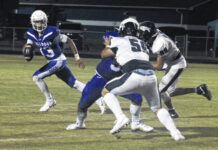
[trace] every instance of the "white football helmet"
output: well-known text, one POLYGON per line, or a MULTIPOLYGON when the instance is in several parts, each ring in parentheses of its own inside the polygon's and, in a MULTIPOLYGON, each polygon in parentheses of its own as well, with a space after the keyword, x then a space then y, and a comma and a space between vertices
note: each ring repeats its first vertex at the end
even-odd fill
POLYGON ((120 23, 120 25, 118 30, 121 37, 122 36, 127 36, 125 35, 132 36, 137 36, 137 35, 139 28, 139 24, 137 20, 133 18, 128 18, 124 20, 120 23))
POLYGON ((48 19, 46 13, 41 10, 37 10, 33 12, 30 18, 31 19, 31 23, 34 30, 36 30, 36 31, 41 33, 42 32, 47 28, 47 23, 48 19))

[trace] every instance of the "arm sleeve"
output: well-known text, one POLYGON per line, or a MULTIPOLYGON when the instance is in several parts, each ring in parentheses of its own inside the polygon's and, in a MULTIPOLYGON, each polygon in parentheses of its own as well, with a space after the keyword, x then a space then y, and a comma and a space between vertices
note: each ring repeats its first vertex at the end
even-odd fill
POLYGON ((28 38, 26 44, 28 44, 33 45, 33 41, 29 39, 28 38))
POLYGON ((66 43, 67 41, 68 36, 67 38, 67 36, 63 34, 59 34, 55 39, 56 40, 60 41, 58 42, 66 43))

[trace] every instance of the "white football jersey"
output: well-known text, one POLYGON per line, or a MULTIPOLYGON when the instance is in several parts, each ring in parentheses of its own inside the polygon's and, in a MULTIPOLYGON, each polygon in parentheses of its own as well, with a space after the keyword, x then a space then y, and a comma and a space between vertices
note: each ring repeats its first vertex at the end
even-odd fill
MULTIPOLYGON (((157 55, 162 57, 163 60, 166 65, 171 65, 176 63, 181 60, 180 59, 176 57, 179 55, 180 51, 175 44, 168 36, 163 33, 162 34, 159 30, 156 38, 155 40, 154 40, 152 45, 151 48, 150 48, 153 54, 157 54, 157 55)), ((181 58, 183 58, 184 59, 183 55, 181 58)))
POLYGON ((112 49, 115 54, 115 58, 118 64, 121 66, 125 65, 128 62, 132 60, 136 60, 149 61, 149 57, 147 49, 145 46, 145 43, 141 40, 135 37, 125 36, 127 37, 112 37, 108 46, 108 48, 112 49))

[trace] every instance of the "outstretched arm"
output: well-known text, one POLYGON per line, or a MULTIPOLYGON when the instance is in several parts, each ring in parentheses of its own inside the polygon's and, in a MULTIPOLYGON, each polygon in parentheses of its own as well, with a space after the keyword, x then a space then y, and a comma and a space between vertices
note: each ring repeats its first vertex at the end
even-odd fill
POLYGON ((85 66, 83 62, 81 60, 76 46, 72 39, 71 40, 68 36, 67 39, 67 43, 68 43, 70 47, 73 52, 75 59, 75 64, 79 67, 83 69, 85 68, 85 66))

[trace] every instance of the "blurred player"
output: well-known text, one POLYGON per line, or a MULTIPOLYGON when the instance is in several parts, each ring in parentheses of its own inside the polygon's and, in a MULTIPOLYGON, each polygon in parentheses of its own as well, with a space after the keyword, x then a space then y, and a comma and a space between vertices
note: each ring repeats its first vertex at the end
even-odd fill
POLYGON ((55 106, 56 102, 54 98, 50 92, 46 84, 43 79, 54 74, 59 78, 64 81, 67 85, 80 91, 82 91, 85 85, 76 79, 67 65, 67 60, 65 56, 62 52, 59 42, 66 43, 68 43, 72 50, 75 57, 75 61, 76 65, 82 68, 86 67, 85 66, 80 59, 77 49, 74 43, 70 38, 65 35, 60 33, 60 31, 57 27, 53 26, 47 26, 47 16, 44 12, 40 10, 37 10, 32 13, 31 17, 31 21, 32 27, 27 32, 27 42, 24 47, 23 51, 28 48, 33 47, 33 43, 34 44, 40 48, 41 55, 45 56, 45 57, 48 63, 38 70, 33 74, 33 80, 39 88, 46 98, 46 102, 45 103, 40 109, 41 113, 42 112, 48 111, 50 107, 55 106))
POLYGON ((197 93, 197 94, 205 96, 208 100, 211 100, 211 94, 209 90, 208 89, 206 84, 201 85, 196 88, 180 88, 176 89, 176 84, 177 86, 179 76, 181 75, 183 71, 186 67, 186 61, 173 41, 165 34, 156 28, 154 23, 149 21, 148 21, 141 23, 139 31, 139 37, 145 41, 147 45, 147 46, 152 52, 152 53, 158 55, 157 59, 156 64, 153 64, 154 68, 158 70, 162 70, 164 64, 167 67, 163 68, 165 69, 165 74, 162 79, 159 85, 159 89, 161 93, 161 95, 165 103, 169 110, 169 112, 172 118, 177 118, 179 117, 173 106, 171 102, 171 98, 170 97, 174 96, 187 94, 190 93, 197 93))
MULTIPOLYGON (((108 58, 102 59, 100 63, 99 62, 96 68, 96 73, 92 78, 86 85, 82 93, 82 96, 78 105, 77 118, 75 123, 68 125, 66 129, 69 130, 73 130, 78 129, 85 128, 85 118, 87 117, 87 113, 88 109, 95 101, 101 97, 101 92, 107 82, 113 78, 117 77, 122 75, 122 72, 121 72, 119 67, 114 65, 113 60, 114 59, 110 57, 108 58)), ((130 105, 130 111, 132 115, 132 119, 131 128, 134 131, 138 130, 144 132, 149 132, 153 130, 153 128, 142 123, 140 116, 142 99, 141 95, 137 94, 130 94, 121 96, 131 100, 132 102, 130 105)), ((104 36, 104 38, 114 36, 118 36, 118 32, 106 32, 104 36)), ((97 100, 100 101, 102 100, 97 100)))
POLYGON ((102 52, 102 56, 103 58, 111 56, 115 56, 116 61, 121 67, 122 71, 124 74, 109 81, 106 85, 102 92, 103 97, 105 102, 115 115, 117 122, 109 133, 113 134, 118 133, 125 125, 129 124, 129 120, 124 113, 123 113, 118 100, 116 97, 118 95, 134 93, 138 93, 144 96, 148 103, 150 108, 157 116, 160 121, 169 131, 171 135, 174 140, 183 140, 184 138, 180 132, 176 127, 174 123, 167 110, 163 109, 161 105, 161 101, 159 93, 158 86, 157 78, 155 74, 153 66, 149 62, 149 57, 148 52, 143 41, 138 39, 137 36, 139 25, 137 21, 133 18, 129 18, 122 21, 119 28, 119 35, 124 37, 114 37, 108 38, 105 42, 106 48, 102 52))

